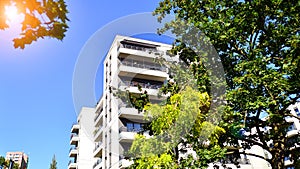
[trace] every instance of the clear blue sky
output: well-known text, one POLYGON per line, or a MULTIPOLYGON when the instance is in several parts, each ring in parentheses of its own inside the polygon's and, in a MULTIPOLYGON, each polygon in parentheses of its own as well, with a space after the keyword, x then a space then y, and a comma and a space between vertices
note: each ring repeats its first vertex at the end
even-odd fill
POLYGON ((158 4, 159 0, 131 0, 127 1, 121 0, 95 0, 91 1, 77 0, 67 0, 70 22, 69 24, 70 28, 63 42, 51 39, 40 40, 28 46, 23 50, 13 48, 12 37, 14 30, 0 31, 0 133, 0 155, 5 156, 6 151, 23 151, 29 155, 29 169, 45 169, 49 168, 52 156, 55 154, 58 162, 58 169, 67 169, 69 148, 70 130, 72 123, 76 121, 76 115, 73 103, 72 94, 72 83, 73 73, 76 61, 79 54, 86 41, 99 29, 108 23, 120 17, 141 12, 152 12, 158 4))

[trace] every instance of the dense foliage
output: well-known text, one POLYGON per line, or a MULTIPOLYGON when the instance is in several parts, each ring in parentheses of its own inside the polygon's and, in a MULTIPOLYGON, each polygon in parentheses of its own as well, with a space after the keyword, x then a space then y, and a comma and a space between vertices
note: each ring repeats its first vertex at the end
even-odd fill
POLYGON ((196 168, 206 168, 208 164, 222 158, 225 152, 217 143, 220 135, 225 133, 224 129, 205 121, 210 104, 210 99, 208 93, 201 93, 193 89, 189 85, 180 90, 177 94, 172 95, 167 103, 162 105, 156 104, 147 104, 144 108, 146 120, 151 122, 149 129, 152 133, 148 137, 142 134, 137 135, 130 150, 128 155, 132 156, 135 162, 130 168, 182 168, 186 166, 192 166, 196 168), (196 152, 188 155, 184 152, 189 148, 193 148, 196 152), (211 144, 206 144, 208 140, 211 144))
MULTIPOLYGON (((214 46, 218 53, 224 68, 226 80, 226 108, 223 114, 220 126, 226 130, 226 134, 222 135, 222 141, 237 146, 237 140, 244 140, 244 149, 254 145, 259 146, 272 155, 270 157, 260 156, 271 164, 273 169, 279 169, 284 168, 284 159, 287 155, 293 160, 296 168, 299 168, 299 152, 294 148, 299 142, 297 137, 292 139, 287 137, 287 129, 290 125, 285 119, 289 116, 293 116, 287 108, 298 101, 300 97, 300 80, 299 76, 300 70, 300 36, 300 13, 300 1, 266 0, 238 1, 238 0, 227 1, 213 0, 163 0, 154 12, 160 22, 167 15, 171 13, 175 15, 175 19, 166 25, 161 31, 171 30, 178 38, 175 44, 175 49, 182 58, 192 61, 197 61, 209 58, 209 55, 182 55, 181 52, 187 49, 201 48, 201 40, 198 35, 203 32, 208 40, 214 46), (242 129, 248 131, 252 131, 248 136, 236 134, 242 129), (268 116, 263 121, 262 116, 268 116), (183 23, 187 23, 183 27, 183 23)), ((199 75, 198 78, 204 78, 199 75)))

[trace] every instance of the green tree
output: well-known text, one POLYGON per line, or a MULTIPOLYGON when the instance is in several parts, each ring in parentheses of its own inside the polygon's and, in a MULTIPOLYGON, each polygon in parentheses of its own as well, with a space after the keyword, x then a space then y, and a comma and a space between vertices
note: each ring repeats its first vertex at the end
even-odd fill
MULTIPOLYGON (((145 115, 145 120, 151 122, 148 128, 153 134, 150 138, 148 138, 141 134, 137 135, 129 151, 128 155, 133 157, 135 163, 129 167, 131 168, 183 168, 188 166, 192 166, 196 168, 207 168, 208 164, 222 158, 226 150, 221 148, 217 143, 220 135, 225 132, 225 130, 206 121, 209 110, 211 99, 206 92, 203 93, 199 92, 191 87, 188 82, 182 80, 181 86, 178 92, 169 97, 167 102, 162 104, 153 104, 149 103, 144 107, 145 115), (180 152, 188 146, 191 146, 196 153, 195 157, 190 156, 187 158, 180 156, 180 152), (203 144, 209 140, 210 144, 203 144)), ((180 76, 190 80, 190 76, 185 73, 180 76)), ((173 78, 178 82, 176 77, 173 78)), ((173 85, 177 85, 174 82, 173 85)))
POLYGON ((64 0, 0 0, 0 30, 4 30, 8 28, 7 19, 5 15, 5 7, 11 5, 16 6, 18 11, 21 16, 22 13, 23 17, 22 26, 21 30, 20 37, 16 38, 13 40, 15 48, 19 48, 24 49, 26 45, 30 44, 38 39, 47 37, 54 38, 61 40, 65 37, 65 33, 68 28, 67 21, 70 21, 67 17, 68 10, 64 0))
POLYGON ((13 169, 19 169, 19 164, 15 163, 14 162, 13 169))
MULTIPOLYGON (((294 162, 295 168, 299 168, 299 151, 295 148, 299 141, 299 134, 291 138, 286 137, 290 125, 285 119, 290 116, 293 116, 287 108, 298 101, 300 97, 300 77, 299 79, 300 67, 299 57, 300 49, 300 13, 300 1, 265 0, 258 0, 244 1, 234 0, 230 1, 210 0, 164 0, 159 3, 159 7, 154 12, 160 22, 167 15, 171 13, 175 15, 175 19, 166 24, 164 28, 160 30, 160 33, 170 29, 178 38, 173 51, 177 52, 183 60, 197 61, 209 58, 204 55, 199 56, 184 52, 188 49, 199 49, 204 44, 198 43, 204 40, 195 38, 197 33, 204 33, 206 36, 206 40, 210 41, 217 51, 223 64, 226 78, 226 99, 227 103, 220 126, 226 130, 226 134, 220 140, 229 144, 237 145, 237 140, 243 140, 245 149, 254 145, 259 146, 272 155, 270 156, 257 156, 268 161, 271 165, 273 169, 280 169, 284 168, 284 160, 285 156, 289 156, 294 162), (247 135, 240 135, 238 134, 241 129, 250 130, 257 130, 247 135), (263 121, 261 116, 268 116, 263 121), (188 23, 187 27, 181 23, 188 23), (267 131, 262 129, 269 127, 267 131)), ((198 76, 198 79, 203 77, 198 76)))
POLYGON ((2 156, 0 156, 0 167, 1 169, 5 166, 7 166, 5 158, 2 156))
POLYGON ((55 155, 53 155, 52 161, 50 165, 50 168, 48 169, 57 169, 57 163, 55 155))
MULTIPOLYGON (((8 167, 10 162, 11 161, 7 160, 2 156, 0 156, 0 168, 2 169, 3 168, 4 169, 8 167)), ((19 165, 16 163, 14 163, 13 168, 14 169, 19 169, 19 165)))

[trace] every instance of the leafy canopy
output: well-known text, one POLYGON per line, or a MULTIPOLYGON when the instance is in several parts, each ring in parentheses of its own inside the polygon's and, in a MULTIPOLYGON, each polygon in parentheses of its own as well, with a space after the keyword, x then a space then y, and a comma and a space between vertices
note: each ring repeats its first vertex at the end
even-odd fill
POLYGON ((171 96, 166 104, 161 105, 148 103, 145 107, 145 120, 151 121, 149 129, 153 134, 151 137, 147 137, 142 134, 137 135, 132 145, 128 154, 133 157, 135 163, 129 167, 131 168, 180 168, 190 166, 192 165, 197 168, 207 168, 208 164, 222 158, 226 150, 217 145, 219 137, 225 130, 206 121, 207 115, 210 104, 210 96, 206 93, 201 93, 189 86, 184 86, 178 93, 171 96), (196 153, 195 157, 189 156, 183 157, 181 152, 188 146, 191 146, 196 153), (210 145, 205 144, 209 139, 210 145))
POLYGON ((7 18, 5 15, 5 8, 12 5, 16 7, 19 15, 23 18, 21 23, 22 25, 20 37, 13 39, 14 45, 15 48, 19 48, 24 49, 26 45, 30 44, 40 38, 48 37, 57 39, 62 40, 65 36, 65 32, 67 31, 68 27, 67 23, 69 20, 67 16, 68 11, 66 4, 64 0, 0 0, 0 30, 4 30, 10 27, 7 23, 7 18))
POLYGON ((197 35, 197 31, 205 34, 208 41, 210 41, 217 51, 224 68, 226 79, 227 93, 226 98, 227 104, 221 125, 227 131, 223 138, 223 141, 238 146, 237 141, 240 140, 244 141, 245 148, 255 145, 257 145, 272 155, 267 157, 261 155, 260 157, 267 160, 274 169, 284 168, 284 157, 289 156, 294 162, 295 168, 299 168, 299 154, 295 148, 298 143, 299 134, 293 138, 287 138, 287 129, 290 125, 285 119, 289 116, 293 116, 287 108, 299 101, 300 95, 300 80, 299 76, 300 70, 300 26, 300 1, 268 0, 258 0, 244 1, 234 0, 230 1, 212 0, 162 0, 154 13, 160 22, 167 15, 171 13, 175 15, 175 19, 165 25, 161 32, 171 30, 178 38, 175 44, 175 50, 184 58, 191 60, 199 60, 204 56, 184 55, 180 53, 188 48, 201 48, 199 37, 195 36, 193 43, 186 43, 183 39, 191 39, 190 36, 197 35), (237 133, 242 128, 249 131, 256 130, 247 136, 240 137, 237 133), (182 26, 183 22, 188 23, 190 26, 182 26), (262 120, 261 116, 267 116, 266 120, 262 120), (264 128, 268 128, 267 134, 264 128))

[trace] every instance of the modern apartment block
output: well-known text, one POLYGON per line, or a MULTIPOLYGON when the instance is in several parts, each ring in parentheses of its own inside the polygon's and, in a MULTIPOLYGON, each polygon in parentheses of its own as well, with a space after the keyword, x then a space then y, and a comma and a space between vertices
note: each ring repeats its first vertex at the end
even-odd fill
POLYGON ((94 164, 93 151, 94 146, 93 133, 94 128, 93 119, 95 111, 95 110, 96 109, 92 108, 83 107, 77 119, 77 123, 73 124, 71 130, 71 134, 70 143, 71 147, 69 153, 70 160, 68 165, 68 169, 92 169, 94 164))
POLYGON ((94 156, 97 159, 93 169, 106 168, 125 168, 131 164, 125 153, 130 147, 136 133, 142 130, 144 125, 143 114, 134 108, 129 104, 124 103, 121 99, 118 99, 110 89, 113 88, 119 89, 123 91, 128 90, 133 93, 140 93, 138 86, 147 91, 152 102, 158 102, 159 100, 157 96, 158 90, 167 79, 168 75, 165 68, 154 61, 155 58, 160 57, 168 58, 165 52, 172 47, 166 44, 122 36, 116 36, 104 60, 104 84, 103 95, 96 107, 95 126, 94 139, 95 143, 94 156))
POLYGON ((22 169, 27 169, 28 165, 28 156, 23 152, 7 152, 6 154, 6 158, 4 159, 9 160, 15 161, 13 162, 17 164, 18 164, 19 168, 22 169))
MULTIPOLYGON (((286 118, 286 121, 291 123, 289 124, 291 124, 289 128, 288 127, 287 137, 292 140, 293 139, 299 140, 298 139, 300 132, 300 123, 298 119, 295 117, 299 117, 300 119, 300 102, 296 103, 296 104, 289 106, 288 110, 289 109, 291 113, 294 117, 290 117, 286 118)), ((286 169, 295 169, 294 164, 289 155, 288 154, 285 158, 285 163, 286 169)), ((299 145, 298 145, 293 148, 297 150, 298 151, 300 151, 300 149, 299 145)))

